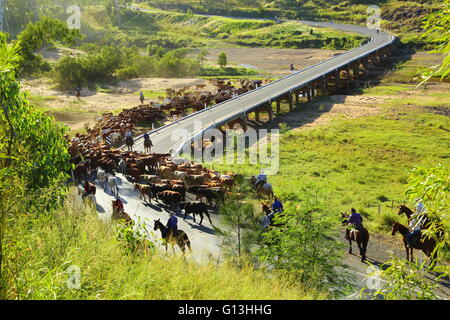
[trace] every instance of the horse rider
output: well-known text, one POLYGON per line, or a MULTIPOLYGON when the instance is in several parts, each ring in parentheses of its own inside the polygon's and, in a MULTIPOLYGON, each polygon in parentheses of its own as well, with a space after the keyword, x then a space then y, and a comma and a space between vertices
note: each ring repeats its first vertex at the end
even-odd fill
POLYGON ((265 210, 265 215, 263 219, 262 224, 263 229, 266 229, 272 225, 273 225, 274 212, 266 211, 265 210))
POLYGON ((125 140, 128 144, 129 140, 132 144, 133 140, 132 135, 132 131, 129 129, 128 128, 125 134, 125 140))
MULTIPOLYGON (((353 208, 352 207, 350 216, 348 219, 348 226, 351 227, 355 228, 359 230, 363 228, 362 221, 363 223, 363 219, 361 215, 362 214, 357 213, 355 209, 353 208)), ((350 238, 350 228, 347 228, 346 231, 345 237, 348 241, 350 238)))
POLYGON ((421 198, 417 198, 416 201, 416 215, 420 215, 425 212, 425 207, 423 203, 421 198))
POLYGON ((84 197, 88 195, 89 195, 90 191, 90 185, 88 181, 86 179, 84 186, 84 193, 82 197, 84 197))
POLYGON ((178 220, 174 213, 172 211, 170 214, 170 217, 168 221, 167 226, 169 234, 169 235, 173 235, 174 232, 178 230, 178 225, 177 227, 178 220))
POLYGON ((257 177, 257 180, 254 186, 256 190, 258 188, 259 184, 263 184, 267 183, 267 177, 262 169, 260 173, 257 177))
POLYGON ((145 99, 144 95, 142 91, 140 91, 140 99, 141 105, 143 105, 145 100, 145 99))
POLYGON ((409 224, 409 231, 410 231, 406 236, 407 246, 411 248, 414 246, 418 239, 420 239, 421 233, 421 229, 425 215, 420 215, 416 213, 416 214, 412 215, 412 219, 409 224))
POLYGON ((143 137, 144 137, 144 146, 147 151, 148 148, 149 152, 151 152, 151 148, 153 147, 153 144, 150 138, 150 137, 146 132, 143 137))
POLYGON ((272 205, 272 210, 274 214, 277 213, 282 213, 284 209, 282 203, 276 196, 274 202, 272 205))

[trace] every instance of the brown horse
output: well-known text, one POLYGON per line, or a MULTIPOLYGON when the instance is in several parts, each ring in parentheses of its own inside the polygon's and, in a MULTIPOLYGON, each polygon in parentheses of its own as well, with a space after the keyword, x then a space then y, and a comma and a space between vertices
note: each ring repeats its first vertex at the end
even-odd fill
MULTIPOLYGON (((421 214, 425 217, 422 224, 421 229, 428 229, 433 226, 436 230, 436 235, 438 239, 442 239, 444 235, 444 227, 442 221, 437 217, 430 218, 425 212, 421 214)), ((405 205, 400 205, 399 208, 398 215, 400 215, 405 214, 408 220, 408 222, 410 222, 412 218, 410 217, 415 213, 405 205)))
POLYGON ((169 242, 171 244, 174 252, 175 252, 174 247, 176 243, 180 248, 182 251, 184 255, 185 251, 185 245, 190 251, 191 249, 192 251, 191 246, 189 239, 187 235, 184 231, 180 230, 177 230, 173 233, 169 231, 169 229, 160 222, 160 219, 154 221, 154 231, 158 230, 158 228, 161 232, 164 243, 167 251, 167 247, 169 242))
MULTIPOLYGON (((366 259, 366 252, 368 244, 369 238, 369 233, 367 229, 363 227, 360 229, 351 229, 349 232, 349 238, 347 239, 349 242, 349 252, 351 255, 352 251, 352 241, 355 241, 357 243, 361 257, 361 262, 364 262, 366 259)), ((342 220, 342 224, 343 226, 347 226, 348 224, 348 220, 349 216, 345 213, 341 213, 342 220)))
POLYGON ((432 238, 421 236, 421 237, 412 248, 408 248, 406 237, 409 233, 409 229, 401 224, 394 221, 392 225, 392 235, 395 235, 397 231, 403 236, 403 240, 406 251, 407 261, 413 261, 413 249, 422 250, 431 260, 430 266, 436 264, 436 254, 435 250, 436 244, 436 240, 432 238))

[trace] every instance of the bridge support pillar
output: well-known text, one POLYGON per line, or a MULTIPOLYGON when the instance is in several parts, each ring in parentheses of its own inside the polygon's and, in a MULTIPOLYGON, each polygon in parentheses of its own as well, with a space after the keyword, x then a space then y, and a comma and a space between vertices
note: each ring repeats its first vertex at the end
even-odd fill
POLYGON ((306 90, 307 101, 310 102, 311 102, 312 98, 311 100, 311 89, 312 88, 308 87, 304 90, 306 90))
POLYGON ((256 122, 260 122, 260 112, 261 111, 257 110, 255 112, 255 120, 256 122))
POLYGON ((289 94, 288 98, 289 108, 290 113, 293 109, 293 101, 292 94, 289 94))
POLYGON ((267 111, 269 115, 269 121, 271 122, 273 119, 273 112, 272 105, 270 104, 268 104, 266 108, 267 108, 267 111))
POLYGON ((327 95, 327 81, 328 81, 326 77, 325 76, 322 80, 322 95, 327 95))
POLYGON ((281 101, 282 100, 278 99, 276 101, 276 110, 277 114, 280 114, 281 112, 281 101))
POLYGON ((300 95, 299 91, 295 91, 294 93, 295 97, 295 102, 297 105, 300 101, 299 100, 299 93, 300 95))

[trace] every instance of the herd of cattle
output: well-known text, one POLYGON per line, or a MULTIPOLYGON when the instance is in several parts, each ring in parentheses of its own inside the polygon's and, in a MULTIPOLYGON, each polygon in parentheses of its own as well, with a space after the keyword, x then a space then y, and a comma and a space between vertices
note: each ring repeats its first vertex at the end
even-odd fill
POLYGON ((118 195, 119 191, 116 174, 121 173, 128 179, 134 183, 135 190, 140 193, 140 198, 147 202, 157 201, 171 207, 177 207, 185 210, 186 214, 199 214, 203 221, 203 214, 207 214, 206 204, 217 206, 225 201, 228 192, 232 189, 236 182, 242 176, 232 173, 223 175, 216 171, 208 169, 199 164, 191 163, 181 159, 171 159, 170 154, 148 154, 112 148, 105 144, 99 144, 90 140, 88 135, 78 134, 75 138, 71 139, 69 149, 71 156, 71 161, 74 165, 73 175, 76 182, 81 182, 96 178, 106 191, 110 190, 111 195, 118 195), (196 202, 186 202, 188 193, 195 197, 196 202))
POLYGON ((109 137, 109 142, 113 145, 124 140, 126 131, 130 130, 136 134, 136 127, 141 124, 148 125, 155 125, 184 116, 191 112, 199 111, 213 104, 220 103, 254 89, 261 85, 264 81, 258 80, 259 81, 241 80, 239 89, 230 83, 218 80, 211 80, 217 88, 216 92, 201 91, 206 85, 201 85, 197 86, 198 91, 190 92, 188 87, 180 90, 166 89, 167 98, 161 97, 158 99, 163 100, 159 105, 152 102, 148 104, 129 109, 125 109, 115 117, 112 113, 106 113, 97 119, 94 128, 86 128, 89 138, 98 143, 106 142, 109 137))
POLYGON ((124 138, 126 129, 136 133, 136 128, 140 123, 153 124, 167 121, 171 117, 183 116, 192 110, 198 111, 210 105, 222 102, 261 86, 262 81, 241 80, 239 89, 228 82, 214 80, 214 85, 218 88, 216 93, 201 91, 205 86, 197 86, 197 92, 193 93, 186 88, 177 91, 171 89, 167 89, 167 97, 162 104, 141 105, 135 108, 123 110, 119 115, 115 116, 111 113, 105 114, 96 120, 95 128, 86 128, 87 134, 78 134, 69 141, 69 151, 74 168, 73 173, 75 181, 79 182, 91 179, 97 179, 105 190, 110 189, 111 194, 118 195, 119 190, 115 173, 121 173, 135 183, 135 188, 140 194, 141 199, 148 202, 154 200, 169 206, 176 206, 180 209, 184 209, 186 214, 199 214, 202 222, 204 213, 208 216, 207 204, 217 206, 222 203, 235 184, 236 180, 242 177, 233 173, 223 175, 216 171, 205 168, 199 164, 195 164, 179 159, 171 159, 170 154, 148 154, 113 148, 114 143, 120 141, 124 138), (196 202, 186 202, 188 193, 195 197, 196 202), (107 145, 107 137, 110 141, 107 145))

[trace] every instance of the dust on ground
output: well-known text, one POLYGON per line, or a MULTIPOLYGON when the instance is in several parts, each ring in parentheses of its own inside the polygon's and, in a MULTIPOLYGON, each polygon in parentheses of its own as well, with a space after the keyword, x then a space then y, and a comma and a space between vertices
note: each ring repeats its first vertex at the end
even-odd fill
MULTIPOLYGON (((140 104, 139 99, 139 93, 141 90, 154 92, 163 91, 170 88, 175 89, 181 89, 187 87, 194 91, 197 85, 206 86, 201 90, 208 91, 213 91, 217 89, 209 80, 190 78, 170 79, 164 78, 141 78, 128 81, 121 81, 114 85, 105 85, 99 90, 91 90, 88 88, 82 88, 80 101, 75 96, 75 91, 60 91, 53 88, 53 84, 49 81, 42 81, 42 79, 22 80, 22 89, 29 92, 31 102, 37 104, 55 117, 55 119, 65 124, 72 130, 76 131, 84 127, 84 123, 93 123, 94 119, 97 115, 109 112, 117 113, 125 109, 136 107, 140 104)), ((159 97, 151 97, 146 99, 146 103, 162 101, 159 97)))

